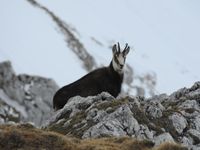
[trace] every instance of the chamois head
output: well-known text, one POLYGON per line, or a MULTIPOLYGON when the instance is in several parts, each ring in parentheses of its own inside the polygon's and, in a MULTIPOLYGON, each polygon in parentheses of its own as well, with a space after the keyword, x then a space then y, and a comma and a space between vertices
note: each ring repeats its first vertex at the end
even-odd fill
POLYGON ((123 73, 123 68, 125 64, 126 57, 129 52, 130 48, 126 42, 126 45, 123 51, 120 51, 120 46, 119 41, 117 45, 115 44, 112 49, 113 53, 112 65, 113 65, 114 70, 118 72, 119 73, 123 73))

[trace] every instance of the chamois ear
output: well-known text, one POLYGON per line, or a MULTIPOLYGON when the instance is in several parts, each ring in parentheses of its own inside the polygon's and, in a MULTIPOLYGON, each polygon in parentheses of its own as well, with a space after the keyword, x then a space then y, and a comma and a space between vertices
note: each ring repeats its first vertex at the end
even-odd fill
POLYGON ((126 42, 126 45, 123 52, 122 52, 124 56, 125 58, 128 53, 129 53, 130 49, 130 48, 126 42))
POLYGON ((112 49, 113 55, 117 53, 117 46, 118 45, 114 44, 112 49))

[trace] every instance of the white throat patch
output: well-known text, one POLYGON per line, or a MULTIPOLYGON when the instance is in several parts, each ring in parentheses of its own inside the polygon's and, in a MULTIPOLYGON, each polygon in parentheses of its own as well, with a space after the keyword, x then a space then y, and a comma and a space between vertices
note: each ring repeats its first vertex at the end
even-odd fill
MULTIPOLYGON (((120 74, 124 73, 123 72, 123 68, 121 69, 118 64, 114 61, 114 58, 112 61, 112 65, 115 71, 119 73, 120 74)), ((123 63, 124 65, 124 62, 123 63)))

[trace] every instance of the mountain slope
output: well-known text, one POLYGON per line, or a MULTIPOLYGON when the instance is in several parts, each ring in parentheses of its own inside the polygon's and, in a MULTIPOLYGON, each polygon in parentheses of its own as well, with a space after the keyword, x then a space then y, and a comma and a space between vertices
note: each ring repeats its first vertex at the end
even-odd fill
MULTIPOLYGON (((199 19, 200 13, 198 8, 199 2, 197 1, 190 2, 177 0, 171 1, 161 2, 157 0, 150 2, 146 0, 139 1, 135 0, 115 1, 94 1, 87 0, 81 1, 77 0, 68 2, 63 0, 59 2, 40 0, 40 3, 68 24, 70 29, 76 36, 90 55, 93 56, 98 66, 110 64, 111 54, 110 46, 117 41, 124 43, 128 42, 134 49, 127 60, 128 64, 134 69, 134 81, 132 86, 141 86, 146 89, 148 83, 143 83, 140 77, 149 78, 149 73, 155 82, 157 78, 157 91, 160 93, 165 92, 169 93, 181 87, 190 85, 195 81, 200 79, 198 67, 199 62, 198 55, 199 46, 198 41, 200 33, 199 27, 200 23, 199 19)), ((0 39, 2 42, 0 45, 0 60, 11 60, 18 73, 24 73, 35 74, 52 78, 61 86, 65 85, 79 78, 87 72, 83 68, 82 63, 65 43, 66 38, 61 36, 59 29, 45 13, 35 9, 24 0, 17 3, 10 0, 2 0, 0 7, 2 22, 0 26, 0 39)))
MULTIPOLYGON (((42 126, 44 130, 53 131, 66 135, 70 135, 74 137, 83 138, 97 138, 115 136, 119 137, 127 136, 134 137, 141 140, 148 140, 158 145, 166 141, 174 142, 178 142, 190 148, 199 148, 200 138, 199 140, 200 128, 199 124, 200 122, 199 104, 200 96, 200 82, 196 82, 191 88, 183 88, 175 92, 169 96, 165 94, 157 95, 148 99, 143 97, 121 96, 116 99, 109 94, 104 92, 96 96, 92 96, 84 98, 79 96, 74 97, 69 99, 64 108, 56 112, 52 111, 52 98, 58 87, 53 80, 47 78, 27 75, 16 75, 13 70, 10 62, 0 63, 0 124, 11 124, 27 122, 32 122, 37 126, 42 126)), ((0 138, 1 136, 2 130, 0 130, 0 138)))
POLYGON ((199 73, 197 70, 199 62, 198 56, 200 47, 197 40, 200 38, 200 30, 199 28, 200 24, 199 17, 200 19, 199 2, 197 1, 190 2, 188 1, 170 0, 165 2, 157 0, 152 1, 144 0, 140 1, 134 0, 117 1, 113 0, 107 1, 95 1, 86 0, 82 1, 76 0, 72 2, 60 1, 59 3, 55 2, 39 1, 59 16, 75 26, 79 31, 82 36, 81 39, 91 52, 95 52, 93 56, 102 56, 102 50, 105 54, 104 58, 108 60, 109 52, 106 48, 114 41, 127 42, 135 49, 129 57, 128 63, 134 68, 135 74, 139 75, 154 71, 157 76, 157 88, 159 92, 167 92, 168 94, 184 86, 191 86, 192 83, 200 79, 199 73), (105 48, 101 49, 90 39, 93 37, 102 44, 105 48), (172 84, 174 89, 170 89, 172 84))
POLYGON ((159 145, 167 141, 170 142, 177 142, 188 147, 190 149, 199 149, 200 145, 200 106, 199 104, 200 100, 200 82, 196 82, 191 88, 183 88, 175 92, 169 96, 165 94, 157 95, 148 99, 140 97, 129 97, 131 96, 116 98, 116 99, 109 94, 104 92, 95 96, 90 96, 86 98, 78 96, 69 99, 64 107, 56 112, 43 126, 43 129, 50 131, 54 131, 66 135, 84 139, 108 137, 125 137, 123 136, 133 137, 140 140, 147 140, 159 145))
POLYGON ((53 111, 52 101, 54 93, 58 90, 57 84, 51 79, 41 77, 37 76, 33 76, 25 74, 16 75, 12 67, 10 62, 4 62, 0 64, 0 119, 0 124, 11 123, 29 122, 33 122, 35 125, 40 126, 44 121, 50 117, 53 111))

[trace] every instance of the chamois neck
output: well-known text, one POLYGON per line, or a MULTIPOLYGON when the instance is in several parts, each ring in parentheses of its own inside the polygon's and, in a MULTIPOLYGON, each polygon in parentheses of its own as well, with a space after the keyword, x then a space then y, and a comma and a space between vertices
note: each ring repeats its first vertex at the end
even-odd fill
POLYGON ((124 71, 123 69, 119 69, 115 61, 114 60, 113 58, 110 64, 110 66, 113 70, 114 71, 120 75, 123 75, 124 71))
POLYGON ((109 66, 112 72, 114 72, 119 75, 122 76, 123 76, 124 71, 122 70, 124 69, 120 70, 117 68, 117 64, 115 64, 114 60, 112 60, 109 66))

